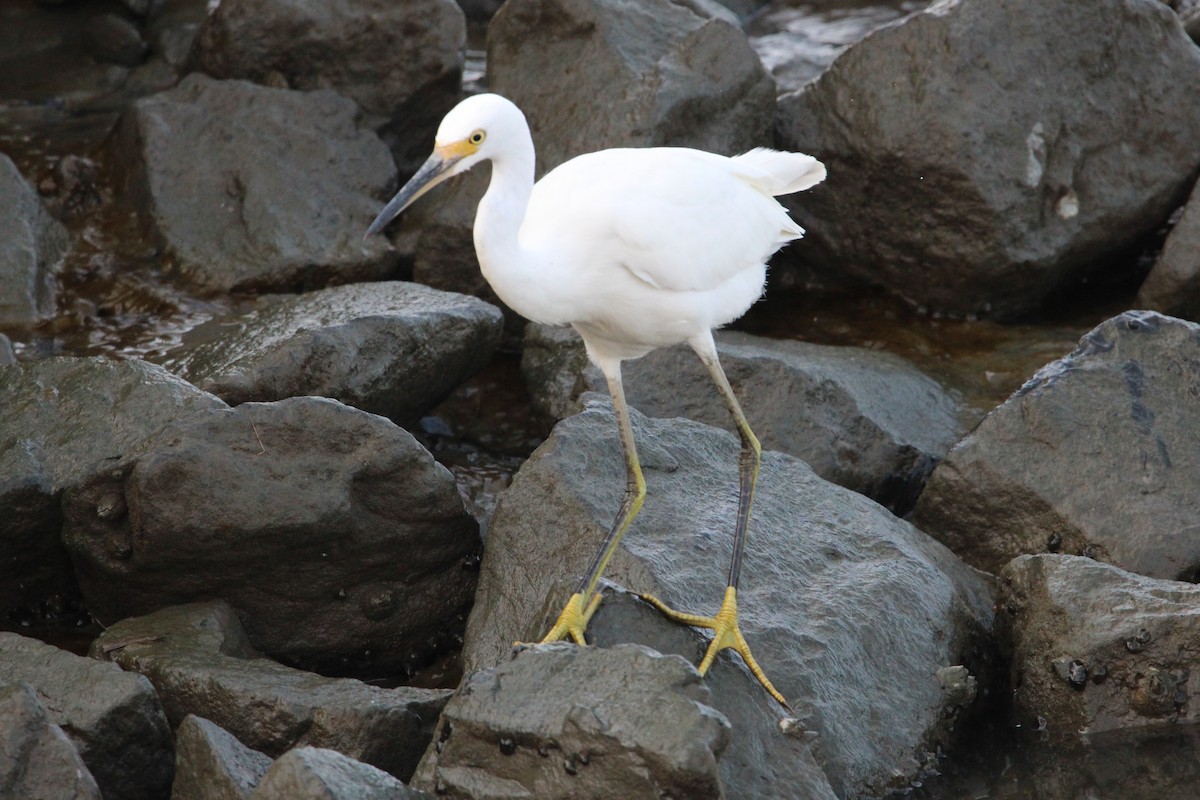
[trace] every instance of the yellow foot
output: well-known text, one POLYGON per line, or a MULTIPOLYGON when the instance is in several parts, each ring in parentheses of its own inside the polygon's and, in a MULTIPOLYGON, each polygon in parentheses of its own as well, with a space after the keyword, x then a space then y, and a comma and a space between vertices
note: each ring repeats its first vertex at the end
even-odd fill
POLYGON ((577 592, 570 597, 554 625, 547 635, 543 638, 542 643, 553 642, 569 638, 579 645, 586 645, 584 634, 587 625, 600 603, 601 599, 601 592, 594 592, 585 609, 582 594, 577 592))
POLYGON ((776 690, 754 658, 738 626, 736 598, 736 589, 728 587, 721 608, 713 618, 680 612, 672 609, 656 597, 649 595, 641 595, 642 599, 651 604, 671 620, 690 626, 712 629, 714 636, 698 668, 701 675, 705 675, 720 651, 724 649, 732 649, 740 654, 752 673, 769 693, 786 709, 790 710, 790 706, 781 693, 776 690))

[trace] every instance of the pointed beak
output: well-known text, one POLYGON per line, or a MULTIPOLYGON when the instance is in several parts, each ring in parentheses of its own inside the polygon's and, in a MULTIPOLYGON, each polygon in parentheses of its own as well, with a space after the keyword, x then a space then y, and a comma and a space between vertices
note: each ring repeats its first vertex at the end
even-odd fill
POLYGON ((430 190, 453 174, 452 169, 467 153, 460 148, 446 147, 437 147, 417 172, 397 193, 386 205, 367 229, 364 238, 377 234, 389 223, 410 205, 430 190))

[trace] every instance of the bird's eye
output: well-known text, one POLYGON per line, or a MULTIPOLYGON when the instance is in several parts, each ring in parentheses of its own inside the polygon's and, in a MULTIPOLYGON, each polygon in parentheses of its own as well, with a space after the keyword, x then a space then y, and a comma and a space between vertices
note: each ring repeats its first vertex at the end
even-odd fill
POLYGON ((482 130, 476 130, 469 136, 469 142, 474 145, 478 145, 482 144, 486 137, 486 133, 482 130))

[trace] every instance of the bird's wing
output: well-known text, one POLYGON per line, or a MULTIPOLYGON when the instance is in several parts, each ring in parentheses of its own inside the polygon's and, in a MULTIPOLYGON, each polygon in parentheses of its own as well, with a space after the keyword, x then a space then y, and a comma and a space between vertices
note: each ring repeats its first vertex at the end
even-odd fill
POLYGON ((743 270, 756 269, 784 243, 804 233, 772 196, 782 187, 758 159, 747 162, 684 148, 610 149, 572 159, 545 176, 535 187, 522 231, 523 242, 552 242, 580 262, 580 268, 622 267, 656 288, 677 291, 702 291, 714 288, 743 270))

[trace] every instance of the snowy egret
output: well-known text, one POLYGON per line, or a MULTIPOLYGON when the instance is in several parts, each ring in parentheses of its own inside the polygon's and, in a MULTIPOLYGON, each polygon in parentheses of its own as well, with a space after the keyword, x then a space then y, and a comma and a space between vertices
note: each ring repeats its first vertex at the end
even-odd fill
POLYGON ((474 226, 474 242, 482 272, 498 296, 521 316, 542 323, 573 326, 582 337, 589 357, 605 374, 618 424, 628 479, 621 507, 605 540, 544 642, 569 638, 584 645, 584 631, 601 598, 596 589, 601 574, 642 505, 646 492, 622 385, 621 363, 662 347, 687 342, 706 366, 734 420, 741 439, 739 499, 732 558, 724 600, 713 618, 677 612, 651 596, 644 597, 674 621, 714 630, 714 637, 698 669, 704 675, 720 650, 730 647, 740 653, 755 676, 782 705, 788 706, 754 659, 738 627, 736 593, 761 450, 720 365, 711 331, 740 317, 763 293, 767 260, 778 248, 804 234, 774 197, 807 189, 825 179, 825 166, 809 155, 757 149, 732 158, 686 148, 609 149, 580 156, 564 163, 534 183, 535 152, 528 123, 515 104, 495 94, 482 94, 465 99, 447 114, 437 132, 434 153, 371 223, 366 235, 374 234, 435 185, 488 159, 493 163, 490 185, 479 204, 474 226))

